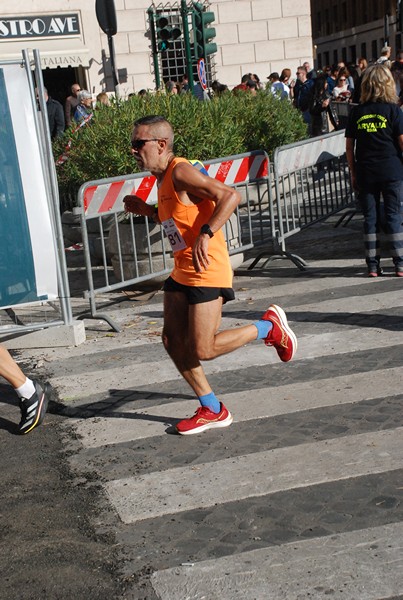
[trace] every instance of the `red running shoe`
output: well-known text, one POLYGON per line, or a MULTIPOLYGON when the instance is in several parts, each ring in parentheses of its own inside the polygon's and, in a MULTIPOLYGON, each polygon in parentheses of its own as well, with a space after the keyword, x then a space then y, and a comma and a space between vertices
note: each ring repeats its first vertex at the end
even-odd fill
POLYGON ((229 426, 232 422, 233 418, 231 414, 221 402, 220 405, 221 409, 219 413, 215 413, 206 407, 200 406, 193 417, 181 421, 177 424, 176 428, 179 434, 184 435, 190 435, 199 433, 212 428, 220 428, 229 426))
POLYGON ((297 349, 297 339, 294 333, 289 326, 285 313, 279 306, 272 304, 263 316, 261 320, 267 320, 272 322, 273 326, 265 340, 265 344, 273 346, 276 350, 280 359, 284 362, 290 361, 293 357, 297 349))

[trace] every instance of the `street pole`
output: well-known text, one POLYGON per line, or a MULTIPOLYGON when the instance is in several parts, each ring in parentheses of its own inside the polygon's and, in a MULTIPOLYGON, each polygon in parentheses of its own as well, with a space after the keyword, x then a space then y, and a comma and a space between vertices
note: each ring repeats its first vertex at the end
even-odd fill
POLYGON ((114 43, 113 36, 108 35, 108 45, 109 49, 110 61, 112 73, 113 82, 115 90, 115 95, 118 100, 119 97, 119 83, 118 76, 116 68, 115 55, 114 43))
POLYGON ((188 78, 190 91, 193 93, 194 85, 193 69, 191 51, 190 45, 189 30, 188 22, 187 18, 188 16, 188 9, 186 4, 186 0, 181 0, 181 11, 183 31, 185 48, 186 64, 186 70, 188 78))
POLYGON ((154 14, 153 9, 151 6, 147 11, 149 20, 150 28, 151 39, 153 59, 154 72, 155 76, 156 89, 159 90, 161 82, 160 79, 159 65, 157 44, 155 31, 154 18, 154 14))
POLYGON ((114 0, 96 0, 95 5, 96 16, 100 27, 105 34, 107 35, 112 75, 116 98, 119 98, 119 83, 116 68, 115 54, 114 47, 113 37, 117 32, 117 25, 116 12, 114 2, 114 0))

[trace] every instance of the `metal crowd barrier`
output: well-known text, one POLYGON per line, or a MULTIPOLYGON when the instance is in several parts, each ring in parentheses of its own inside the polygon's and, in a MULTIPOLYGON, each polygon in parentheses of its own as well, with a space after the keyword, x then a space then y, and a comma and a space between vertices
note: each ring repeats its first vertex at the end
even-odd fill
POLYGON ((344 131, 339 131, 327 135, 284 146, 276 149, 273 160, 275 197, 271 217, 274 227, 277 250, 275 254, 265 251, 258 255, 248 268, 253 269, 263 257, 268 261, 284 258, 291 260, 302 270, 306 267, 305 261, 297 255, 286 251, 286 239, 303 229, 340 211, 353 205, 354 199, 346 157, 344 131))
MULTIPOLYGON (((157 204, 157 189, 156 180, 149 172, 92 181, 82 185, 78 193, 78 206, 73 213, 80 215, 88 288, 84 293, 90 304, 90 313, 81 316, 105 320, 116 332, 120 329, 108 315, 97 313, 96 296, 103 293, 113 291, 153 279, 164 278, 172 269, 173 259, 161 226, 142 217, 138 218, 124 214, 123 198, 129 194, 135 194, 150 204, 157 204)), ((239 190, 242 196, 242 203, 225 226, 225 233, 230 256, 240 254, 251 248, 266 243, 275 233, 271 217, 273 213, 273 193, 271 183, 269 158, 266 153, 258 151, 206 161, 204 165, 209 175, 239 190)))
MULTIPOLYGON (((216 159, 205 163, 208 174, 239 190, 243 201, 224 228, 230 255, 241 254, 250 249, 264 245, 265 250, 256 257, 248 269, 253 269, 263 257, 266 262, 277 259, 289 259, 302 270, 307 266, 303 258, 286 250, 286 240, 303 229, 353 205, 353 195, 345 153, 344 131, 277 148, 272 164, 264 152, 255 152, 216 159)), ((157 203, 156 179, 148 173, 131 175, 88 182, 81 187, 78 194, 79 206, 74 212, 80 215, 88 285, 84 297, 89 299, 90 311, 86 316, 106 320, 115 331, 119 331, 118 326, 106 315, 97 312, 96 295, 159 278, 163 279, 172 269, 173 259, 161 226, 147 220, 124 214, 123 199, 126 194, 135 194, 151 205, 157 203)))

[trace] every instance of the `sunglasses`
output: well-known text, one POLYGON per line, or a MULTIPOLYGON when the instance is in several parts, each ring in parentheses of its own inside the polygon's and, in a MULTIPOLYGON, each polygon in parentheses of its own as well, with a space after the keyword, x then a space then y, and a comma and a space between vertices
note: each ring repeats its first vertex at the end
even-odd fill
POLYGON ((150 141, 158 141, 159 138, 153 138, 149 139, 141 139, 131 140, 131 145, 132 149, 137 150, 138 150, 144 147, 145 144, 150 141))
POLYGON ((346 78, 339 78, 339 81, 346 81, 346 78))
POLYGON ((141 139, 131 140, 131 145, 132 149, 137 150, 143 148, 146 143, 150 141, 154 141, 167 140, 167 138, 152 138, 148 139, 141 139))

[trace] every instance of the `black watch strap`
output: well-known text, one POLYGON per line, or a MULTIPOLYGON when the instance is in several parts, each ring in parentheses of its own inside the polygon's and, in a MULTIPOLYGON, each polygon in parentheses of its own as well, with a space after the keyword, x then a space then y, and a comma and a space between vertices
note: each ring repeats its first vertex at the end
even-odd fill
POLYGON ((211 239, 214 235, 209 225, 210 224, 205 224, 203 225, 202 225, 200 230, 200 234, 208 234, 211 239))

